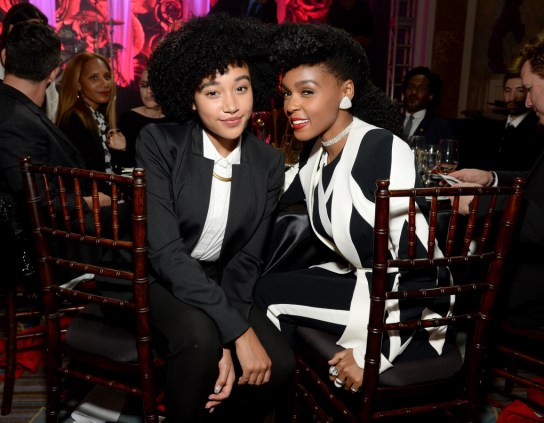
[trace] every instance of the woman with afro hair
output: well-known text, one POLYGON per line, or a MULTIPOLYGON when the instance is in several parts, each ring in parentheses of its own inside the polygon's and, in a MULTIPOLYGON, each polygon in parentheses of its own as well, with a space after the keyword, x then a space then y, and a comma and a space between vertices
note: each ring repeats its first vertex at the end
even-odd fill
MULTIPOLYGON (((311 268, 286 272, 267 273, 256 286, 255 301, 291 342, 296 343, 296 326, 313 327, 337 336, 337 344, 345 348, 329 359, 331 379, 337 387, 357 392, 362 386, 373 254, 373 231, 376 179, 390 179, 390 189, 409 188, 421 185, 410 148, 400 137, 402 132, 401 117, 389 100, 369 79, 370 68, 363 48, 345 31, 324 25, 304 24, 283 24, 278 29, 273 47, 272 61, 281 71, 281 89, 284 101, 284 109, 297 141, 315 142, 307 160, 299 162, 297 173, 281 201, 280 208, 305 199, 312 228, 321 242, 338 255, 337 259, 311 268)), ((380 372, 391 368, 403 350, 406 359, 440 355, 445 345, 445 327, 413 333, 390 333, 384 336, 380 372), (415 354, 405 350, 409 344, 420 346, 415 354)), ((391 255, 403 256, 406 252, 398 249, 400 239, 407 236, 405 225, 408 219, 408 208, 391 201, 391 255)), ((386 312, 408 318, 425 313, 434 313, 437 317, 449 312, 450 304, 399 304, 389 300, 386 312)), ((450 283, 449 275, 430 274, 390 273, 390 282, 395 288, 412 282, 416 278, 424 287, 450 283)), ((417 223, 417 254, 426 258, 427 219, 418 208, 416 215, 417 223)))
POLYGON ((294 367, 292 350, 282 335, 258 308, 253 307, 252 292, 260 273, 262 248, 270 230, 284 180, 284 158, 282 153, 245 131, 255 103, 271 97, 275 84, 275 77, 268 61, 268 28, 256 21, 219 15, 193 18, 179 29, 169 33, 152 54, 148 63, 149 83, 157 102, 166 115, 177 123, 149 124, 141 131, 136 144, 137 165, 146 169, 148 193, 148 239, 151 283, 150 292, 152 322, 165 342, 168 363, 166 393, 167 420, 171 422, 229 421, 258 422, 287 394, 294 367))

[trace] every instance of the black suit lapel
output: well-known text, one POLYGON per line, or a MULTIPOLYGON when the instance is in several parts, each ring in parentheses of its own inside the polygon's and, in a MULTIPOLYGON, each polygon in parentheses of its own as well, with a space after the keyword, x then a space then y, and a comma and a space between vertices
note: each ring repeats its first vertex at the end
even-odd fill
MULTIPOLYGON (((213 160, 208 159, 203 156, 203 141, 202 130, 199 125, 195 125, 192 130, 188 132, 191 138, 190 142, 191 146, 191 160, 185 166, 186 172, 183 173, 183 181, 179 181, 184 184, 189 183, 191 196, 189 204, 184 207, 190 207, 198 212, 191 214, 194 218, 198 227, 203 228, 207 216, 211 193, 211 186, 213 170, 214 165, 213 160)), ((200 233, 195 241, 199 241, 200 233)))
POLYGON ((243 233, 248 230, 253 230, 253 226, 249 223, 255 220, 254 206, 258 201, 256 197, 258 195, 255 186, 255 176, 252 171, 250 154, 246 144, 249 140, 245 139, 242 143, 241 163, 237 165, 233 165, 233 176, 231 184, 231 190, 229 212, 222 252, 222 258, 224 258, 225 254, 229 256, 236 253, 242 246, 239 241, 247 238, 243 233))

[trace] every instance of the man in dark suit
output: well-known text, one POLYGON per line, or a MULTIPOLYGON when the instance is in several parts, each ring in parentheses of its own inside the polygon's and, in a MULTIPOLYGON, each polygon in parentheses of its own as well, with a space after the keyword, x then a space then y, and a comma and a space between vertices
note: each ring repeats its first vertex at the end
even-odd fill
POLYGON ((438 75, 432 73, 430 69, 426 67, 417 67, 408 71, 404 79, 402 87, 405 112, 404 129, 405 127, 405 136, 407 139, 412 136, 424 136, 426 144, 438 144, 440 139, 453 138, 453 133, 451 124, 447 121, 438 117, 434 113, 434 107, 438 103, 440 92, 440 81, 438 75))
MULTIPOLYGON (((15 208, 12 224, 16 233, 22 232, 25 212, 24 192, 20 168, 20 158, 30 156, 34 164, 45 164, 72 167, 84 167, 84 162, 78 151, 64 135, 48 118, 41 108, 44 101, 46 88, 55 78, 60 56, 60 41, 51 28, 40 23, 24 22, 14 26, 8 38, 6 46, 1 52, 6 71, 4 80, 0 85, 0 192, 15 208)), ((100 204, 106 206, 110 204, 110 197, 100 192, 100 204)), ((75 208, 75 203, 69 194, 68 201, 75 208)), ((89 205, 92 198, 85 197, 89 205)))
MULTIPOLYGON (((522 327, 544 327, 544 263, 542 256, 544 249, 544 189, 544 153, 541 153, 530 170, 520 171, 502 171, 492 172, 475 169, 463 169, 450 174, 465 182, 475 183, 483 186, 502 185, 510 185, 515 176, 521 176, 527 179, 521 213, 518 220, 518 228, 515 243, 511 248, 508 263, 508 272, 505 278, 507 288, 503 293, 505 304, 499 315, 514 325, 522 327)), ((522 84, 527 91, 526 106, 533 109, 539 120, 540 124, 544 124, 544 38, 543 34, 528 43, 520 55, 521 75, 522 84)), ((467 215, 472 196, 461 197, 460 212, 467 215)))
POLYGON ((506 122, 501 122, 501 130, 490 168, 493 169, 514 171, 529 170, 544 149, 544 129, 538 122, 538 118, 535 113, 525 105, 527 92, 522 83, 520 73, 507 73, 504 78, 503 89, 505 105, 509 113, 506 122))
POLYGON ((210 10, 210 14, 223 12, 235 17, 242 17, 246 16, 250 17, 254 17, 266 23, 278 23, 277 16, 277 5, 275 0, 218 0, 210 10))

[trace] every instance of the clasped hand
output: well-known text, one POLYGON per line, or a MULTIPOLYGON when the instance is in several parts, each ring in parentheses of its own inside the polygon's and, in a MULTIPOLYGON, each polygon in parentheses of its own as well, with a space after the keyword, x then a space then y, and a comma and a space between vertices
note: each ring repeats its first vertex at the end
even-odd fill
POLYGON ((107 140, 106 144, 109 149, 120 150, 126 150, 126 140, 122 132, 118 129, 110 129, 107 134, 107 140))
MULTIPOLYGON (((271 374, 271 361, 267 353, 252 328, 250 328, 235 340, 235 345, 236 355, 242 369, 242 374, 238 379, 238 384, 260 385, 269 382, 271 374)), ((223 355, 219 363, 219 375, 214 388, 214 393, 209 396, 205 408, 212 412, 216 406, 229 397, 235 380, 235 373, 230 349, 223 349, 223 355)))
POLYGON ((343 387, 346 390, 350 390, 353 392, 360 390, 362 385, 364 370, 357 365, 353 353, 353 349, 347 349, 335 354, 331 360, 329 360, 328 364, 336 367, 338 374, 337 376, 330 375, 329 378, 333 382, 337 379, 344 382, 343 387))

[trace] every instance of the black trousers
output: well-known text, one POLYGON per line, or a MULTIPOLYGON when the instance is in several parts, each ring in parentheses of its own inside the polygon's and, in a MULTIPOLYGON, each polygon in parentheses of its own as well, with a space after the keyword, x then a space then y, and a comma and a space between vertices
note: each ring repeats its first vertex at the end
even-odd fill
POLYGON ((294 356, 292 350, 282 335, 258 308, 253 307, 249 317, 250 324, 272 360, 272 373, 270 382, 261 386, 237 385, 237 380, 241 374, 234 347, 232 355, 236 371, 236 379, 231 396, 211 413, 204 408, 209 396, 213 391, 218 375, 218 363, 222 356, 223 347, 216 324, 210 317, 201 310, 185 303, 178 299, 157 282, 150 286, 151 312, 152 322, 166 346, 167 362, 166 408, 167 420, 171 422, 199 422, 218 421, 259 422, 276 406, 277 421, 285 421, 282 413, 286 413, 290 403, 294 370, 294 356))

